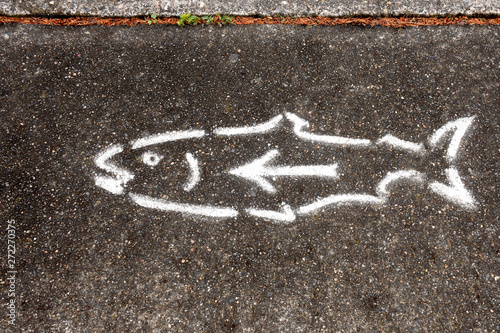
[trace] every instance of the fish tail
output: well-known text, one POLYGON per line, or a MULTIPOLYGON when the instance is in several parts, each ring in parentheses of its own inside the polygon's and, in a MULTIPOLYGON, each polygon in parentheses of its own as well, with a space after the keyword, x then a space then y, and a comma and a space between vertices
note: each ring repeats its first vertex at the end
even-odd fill
POLYGON ((447 184, 436 181, 429 183, 430 190, 447 200, 465 209, 472 210, 477 207, 477 202, 467 188, 466 188, 458 170, 457 163, 458 157, 460 152, 463 148, 463 143, 466 137, 470 133, 475 117, 475 116, 456 119, 447 123, 433 133, 429 139, 429 144, 432 149, 443 147, 446 149, 446 158, 448 162, 448 168, 444 169, 448 183, 447 184))

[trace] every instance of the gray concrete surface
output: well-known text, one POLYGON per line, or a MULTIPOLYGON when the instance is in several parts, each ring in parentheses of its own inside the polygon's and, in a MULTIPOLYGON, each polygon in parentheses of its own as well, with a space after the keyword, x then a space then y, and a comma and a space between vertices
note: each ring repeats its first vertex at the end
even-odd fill
POLYGON ((164 0, 128 1, 93 0, 89 1, 79 0, 0 0, 0 14, 5 15, 76 15, 109 16, 148 16, 152 14, 158 14, 164 16, 177 16, 188 12, 201 15, 208 14, 223 13, 237 15, 261 15, 266 16, 273 15, 302 16, 312 15, 329 16, 340 16, 363 15, 373 16, 386 15, 424 15, 428 16, 443 15, 500 15, 500 2, 496 0, 428 0, 424 1, 412 0, 393 1, 383 0, 372 1, 360 0, 351 1, 339 0, 326 1, 276 0, 233 1, 227 0, 164 0))
POLYGON ((452 332, 496 332, 500 330, 499 195, 499 155, 500 27, 436 27, 400 29, 348 27, 294 27, 276 26, 179 28, 171 26, 102 27, 61 27, 5 25, 0 26, 0 199, 2 259, 1 289, 3 301, 1 321, 1 332, 452 332), (335 204, 335 195, 356 193, 365 196, 351 202, 344 197, 335 204), (326 198, 332 202, 308 212, 308 205, 321 203, 326 198), (257 160, 262 164, 242 172, 237 169, 257 160), (394 172, 415 172, 392 182, 394 172), (333 142, 338 136, 363 141, 333 142), (334 166, 336 170, 323 171, 313 166, 334 166), (299 117, 311 125, 301 127, 299 117), (405 142, 397 144, 387 134, 405 142), (13 312, 15 326, 8 324, 13 312))

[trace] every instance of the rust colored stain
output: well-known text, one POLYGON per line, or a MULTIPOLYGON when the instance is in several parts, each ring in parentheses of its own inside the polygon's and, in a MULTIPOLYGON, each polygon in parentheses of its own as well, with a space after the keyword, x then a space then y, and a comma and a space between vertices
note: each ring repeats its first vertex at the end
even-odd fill
MULTIPOLYGON (((273 17, 259 18, 253 17, 235 16, 232 20, 232 25, 249 25, 270 24, 293 25, 325 25, 323 26, 342 25, 381 26, 395 28, 423 26, 456 25, 500 25, 500 18, 482 18, 460 17, 431 18, 419 17, 377 18, 364 18, 358 17, 342 18, 320 17, 273 17)), ((119 25, 132 26, 144 24, 150 24, 151 18, 110 18, 88 17, 51 18, 37 17, 16 17, 0 16, 0 24, 13 23, 64 26, 85 26, 92 25, 115 26, 119 25)), ((177 24, 178 18, 158 18, 156 24, 162 24, 173 25, 177 24)), ((205 20, 201 20, 199 24, 206 24, 205 20)), ((216 19, 215 24, 219 23, 216 19)))

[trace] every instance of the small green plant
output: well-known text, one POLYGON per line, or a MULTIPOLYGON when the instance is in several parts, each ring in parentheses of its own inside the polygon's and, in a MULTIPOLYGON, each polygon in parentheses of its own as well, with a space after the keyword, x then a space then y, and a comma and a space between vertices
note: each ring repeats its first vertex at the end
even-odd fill
POLYGON ((182 27, 187 24, 190 25, 196 25, 200 22, 200 18, 198 16, 190 14, 191 13, 188 13, 180 15, 179 19, 177 22, 178 25, 182 27))
POLYGON ((215 24, 213 23, 214 17, 214 15, 210 15, 208 16, 204 16, 200 17, 205 21, 206 24, 210 25, 211 24, 215 24))
POLYGON ((223 15, 221 18, 221 22, 224 22, 221 24, 232 24, 233 22, 233 20, 234 16, 228 15, 223 15))
POLYGON ((157 22, 158 15, 156 14, 152 14, 150 19, 147 19, 147 23, 150 25, 152 24, 156 24, 157 22))
POLYGON ((204 16, 201 18, 209 25, 216 24, 220 26, 227 24, 231 24, 233 20, 233 16, 229 15, 223 15, 218 14, 214 15, 204 16))

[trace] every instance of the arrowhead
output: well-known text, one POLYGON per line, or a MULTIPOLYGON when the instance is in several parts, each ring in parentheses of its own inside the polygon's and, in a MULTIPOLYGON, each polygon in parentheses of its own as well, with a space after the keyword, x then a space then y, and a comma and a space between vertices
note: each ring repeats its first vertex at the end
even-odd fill
POLYGON ((235 175, 257 183, 258 185, 266 191, 272 193, 277 192, 273 185, 266 180, 263 176, 266 172, 266 165, 275 158, 279 154, 278 150, 271 150, 261 157, 245 165, 236 168, 229 171, 229 174, 235 175))

